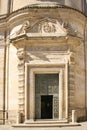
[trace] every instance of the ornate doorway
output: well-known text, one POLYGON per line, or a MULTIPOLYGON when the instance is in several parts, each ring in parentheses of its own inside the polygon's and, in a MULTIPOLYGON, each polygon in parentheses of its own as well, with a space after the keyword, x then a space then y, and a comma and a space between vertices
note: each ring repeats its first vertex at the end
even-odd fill
MULTIPOLYGON (((64 65, 60 68, 59 66, 55 68, 49 66, 49 68, 43 67, 42 68, 38 67, 33 68, 29 68, 29 72, 27 67, 26 71, 27 72, 26 74, 26 88, 25 90, 26 94, 25 98, 26 100, 25 104, 26 112, 25 110, 26 119, 30 120, 29 121, 29 122, 38 120, 39 121, 38 119, 46 119, 48 118, 54 120, 56 119, 58 121, 62 120, 66 120, 66 119, 68 115, 67 113, 68 113, 68 97, 67 93, 68 95, 67 87, 68 89, 67 82, 67 73, 66 64, 64 67, 64 65), (48 104, 44 101, 47 100, 49 100, 47 102, 51 104, 52 102, 52 113, 50 110, 50 117, 43 117, 41 114, 43 110, 41 109, 43 100, 44 104, 48 104), (53 96, 53 98, 51 99, 43 99, 42 96, 53 96), (29 75, 29 79, 28 77, 29 75), (28 85, 30 86, 27 86, 28 85), (52 101, 49 101, 50 100, 52 101)), ((46 109, 46 108, 47 107, 43 108, 46 109)))

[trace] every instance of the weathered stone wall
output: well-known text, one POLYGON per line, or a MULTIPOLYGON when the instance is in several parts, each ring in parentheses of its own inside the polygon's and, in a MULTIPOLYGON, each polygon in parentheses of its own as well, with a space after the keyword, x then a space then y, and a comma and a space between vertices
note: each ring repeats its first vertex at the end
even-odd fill
POLYGON ((82 11, 82 1, 80 0, 77 1, 73 0, 75 1, 71 0, 65 0, 65 5, 67 5, 68 6, 79 10, 82 11))
POLYGON ((14 0, 13 5, 13 10, 16 10, 25 6, 33 4, 42 4, 40 3, 46 4, 46 2, 48 2, 50 6, 50 3, 55 3, 65 5, 79 10, 82 11, 82 1, 80 0, 77 1, 73 0, 75 1, 71 0, 31 0, 33 1, 29 0, 26 0, 21 2, 21 0, 17 1, 18 0, 14 0), (17 3, 19 4, 16 4, 17 3))
POLYGON ((14 0, 13 5, 13 11, 23 7, 26 6, 33 4, 41 4, 42 3, 46 5, 46 3, 49 3, 50 6, 51 3, 55 3, 64 4, 64 0, 31 0, 33 1, 29 0, 23 0, 21 3, 21 0, 17 1, 18 0, 14 0), (19 4, 16 4, 17 3, 19 4))
POLYGON ((7 14, 8 8, 8 0, 3 1, 5 0, 0 0, 0 15, 7 14))
POLYGON ((9 94, 8 99, 8 108, 9 106, 8 113, 8 121, 9 125, 11 123, 13 123, 17 121, 18 107, 18 65, 17 52, 16 48, 14 46, 10 45, 8 52, 9 50, 9 58, 8 69, 8 73, 7 71, 8 75, 8 96, 9 94))
MULTIPOLYGON (((18 0, 15 0, 10 3, 8 1, 8 0, 5 1, 5 2, 2 0, 0 0, 0 13, 1 15, 9 13, 8 12, 8 10, 13 11, 17 10, 23 7, 33 4, 42 4, 42 3, 46 5, 47 5, 46 3, 48 3, 48 7, 49 5, 55 3, 64 5, 77 9, 81 11, 84 11, 86 9, 82 9, 83 7, 86 8, 84 4, 82 8, 82 1, 81 0, 75 1, 77 0, 72 1, 74 0, 31 0, 33 1, 29 0, 22 0, 22 3, 21 0, 17 1, 18 0), (9 5, 7 4, 9 3, 9 5), (10 10, 9 8, 10 6, 10 10)), ((87 4, 87 1, 86 2, 87 4)), ((87 10, 86 11, 87 13, 87 10)))
MULTIPOLYGON (((54 44, 52 40, 45 41, 41 39, 37 42, 37 39, 30 41, 30 39, 26 42, 21 40, 21 43, 19 47, 25 47, 25 43, 26 44, 26 49, 24 48, 26 50, 21 50, 24 52, 21 54, 28 52, 27 55, 28 53, 27 59, 26 57, 22 57, 19 55, 20 60, 19 61, 17 57, 18 55, 18 51, 17 50, 18 48, 17 44, 12 45, 12 43, 10 44, 9 51, 9 58, 7 72, 6 70, 8 77, 8 83, 9 89, 8 94, 9 92, 8 103, 9 107, 8 116, 8 123, 16 122, 16 115, 18 110, 19 112, 18 104, 20 108, 20 111, 24 111, 24 96, 25 98, 24 91, 24 81, 23 83, 24 77, 24 62, 28 62, 32 64, 37 64, 37 60, 40 64, 42 62, 47 63, 47 58, 49 57, 53 57, 51 61, 50 62, 53 60, 56 63, 60 61, 56 59, 58 58, 53 59, 55 56, 51 55, 53 54, 48 53, 45 58, 41 51, 49 51, 47 52, 56 51, 70 51, 74 54, 71 59, 72 61, 69 65, 69 82, 68 86, 69 94, 69 115, 71 119, 71 113, 73 109, 78 111, 77 112, 77 117, 82 117, 86 115, 85 111, 87 106, 87 95, 85 90, 87 89, 86 87, 87 77, 85 77, 85 70, 87 68, 87 64, 86 64, 85 63, 87 56, 84 49, 84 41, 85 43, 85 47, 87 47, 87 42, 85 42, 84 36, 85 20, 85 16, 75 10, 63 8, 37 8, 31 8, 27 9, 16 12, 15 12, 9 16, 9 21, 7 18, 7 23, 0 25, 1 30, 2 29, 2 25, 4 26, 8 25, 7 29, 12 30, 14 26, 22 24, 27 20, 29 20, 31 25, 32 24, 36 21, 42 20, 41 19, 43 15, 43 18, 47 17, 51 19, 57 19, 61 24, 64 23, 64 27, 68 28, 69 30, 67 37, 63 38, 62 37, 62 42, 59 37, 59 40, 57 44, 55 38, 53 38, 54 42, 54 44), (21 76, 20 80, 17 78, 21 76), (21 70, 23 70, 23 73, 21 73, 21 70), (21 87, 19 92, 19 87, 21 87), (21 83, 23 84, 21 86, 20 82, 21 83), (73 59, 74 60, 74 64, 73 62, 73 59), (86 66, 86 68, 85 69, 85 64, 86 66), (20 92, 20 94, 17 93, 20 92), (40 52, 42 53, 37 53, 40 52), (19 100, 20 102, 17 101, 19 100)), ((2 50, 1 48, 1 50, 2 58, 2 60, 4 56, 2 50)), ((1 80, 1 87, 3 83, 1 78, 1 80)), ((4 66, 1 63, 1 68, 4 66)), ((2 73, 2 69, 1 69, 1 73, 2 73)))

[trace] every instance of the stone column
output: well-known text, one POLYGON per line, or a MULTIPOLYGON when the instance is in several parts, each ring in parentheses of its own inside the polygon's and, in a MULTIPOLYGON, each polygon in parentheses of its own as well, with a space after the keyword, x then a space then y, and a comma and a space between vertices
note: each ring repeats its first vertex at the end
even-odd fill
POLYGON ((24 121, 24 115, 25 111, 24 113, 25 109, 25 52, 24 48, 20 48, 19 50, 18 48, 17 55, 19 60, 18 67, 19 75, 18 73, 19 78, 19 82, 18 80, 19 84, 18 88, 19 86, 19 92, 18 90, 19 96, 19 101, 18 106, 19 104, 18 118, 20 119, 16 119, 20 122, 18 123, 23 123, 24 121))

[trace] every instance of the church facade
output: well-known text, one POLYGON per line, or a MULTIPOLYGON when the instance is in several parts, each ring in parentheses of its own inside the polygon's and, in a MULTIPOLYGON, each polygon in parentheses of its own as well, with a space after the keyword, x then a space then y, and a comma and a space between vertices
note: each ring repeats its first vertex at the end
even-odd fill
POLYGON ((51 125, 56 126, 60 123, 67 123, 71 122, 74 123, 78 121, 82 121, 87 119, 87 22, 86 11, 82 3, 79 2, 79 8, 77 7, 74 9, 71 5, 69 0, 64 1, 60 2, 56 0, 55 2, 48 0, 48 2, 41 0, 38 3, 38 0, 31 2, 27 0, 23 3, 16 4, 16 0, 12 1, 7 1, 9 7, 6 11, 8 11, 8 15, 1 15, 0 22, 0 69, 0 123, 3 124, 14 124, 14 123, 27 125, 32 126, 42 125, 46 127, 51 125), (64 2, 68 3, 65 6, 64 2))

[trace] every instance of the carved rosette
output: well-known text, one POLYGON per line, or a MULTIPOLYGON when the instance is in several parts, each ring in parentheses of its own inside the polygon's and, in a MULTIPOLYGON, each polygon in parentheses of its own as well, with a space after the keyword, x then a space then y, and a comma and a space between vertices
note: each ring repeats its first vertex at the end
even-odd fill
POLYGON ((24 100, 25 94, 25 49, 24 48, 20 48, 19 50, 18 48, 17 54, 19 61, 18 66, 19 76, 18 74, 19 78, 19 82, 18 80, 19 84, 18 88, 19 86, 19 123, 25 122, 24 121, 24 107, 25 109, 24 104, 25 106, 24 102, 25 98, 24 100))

